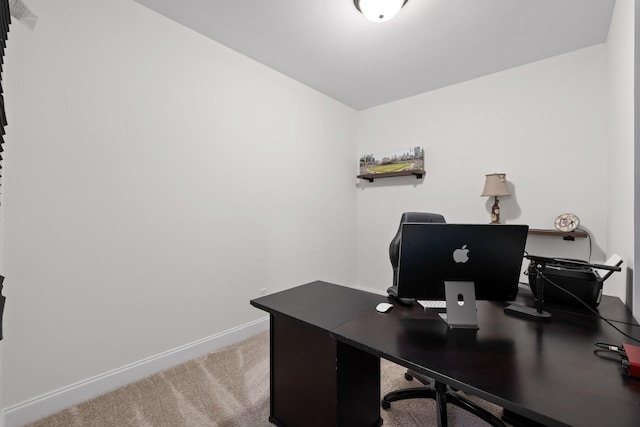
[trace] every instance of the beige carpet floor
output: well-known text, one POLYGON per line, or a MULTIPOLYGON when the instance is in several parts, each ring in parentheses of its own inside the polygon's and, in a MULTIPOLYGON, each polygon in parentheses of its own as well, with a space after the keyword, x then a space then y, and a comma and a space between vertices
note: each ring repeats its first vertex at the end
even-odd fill
MULTIPOLYGON (((33 423, 28 427, 180 427, 184 426, 197 427, 272 426, 268 421, 269 411, 269 332, 263 332, 233 345, 182 364, 69 408, 33 423)), ((385 426, 396 427, 427 426, 435 425, 435 402, 424 399, 412 399, 393 403, 390 411, 380 410, 385 426)), ((381 394, 395 389, 413 386, 413 382, 409 382, 404 379, 405 368, 382 359, 381 364, 381 394)), ((487 426, 485 422, 454 406, 448 404, 449 426, 487 426)), ((473 399, 495 414, 501 414, 501 408, 478 399, 473 399)))

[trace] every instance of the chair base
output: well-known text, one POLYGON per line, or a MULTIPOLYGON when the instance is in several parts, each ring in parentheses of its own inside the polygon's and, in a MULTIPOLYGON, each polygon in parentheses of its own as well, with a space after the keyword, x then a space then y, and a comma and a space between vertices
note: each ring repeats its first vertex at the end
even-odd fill
POLYGON ((414 372, 409 371, 405 374, 405 378, 409 380, 414 377, 425 385, 417 387, 396 390, 386 394, 381 401, 381 407, 386 410, 390 409, 391 402, 401 400, 426 398, 436 400, 437 407, 438 427, 447 427, 447 414, 446 403, 451 403, 475 415, 493 426, 500 427, 505 427, 506 425, 501 419, 492 414, 488 411, 460 395, 444 384, 430 379, 414 372))

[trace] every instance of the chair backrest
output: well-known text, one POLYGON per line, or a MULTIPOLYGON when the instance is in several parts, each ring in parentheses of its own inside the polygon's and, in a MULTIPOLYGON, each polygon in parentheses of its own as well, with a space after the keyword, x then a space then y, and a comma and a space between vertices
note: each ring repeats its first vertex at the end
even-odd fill
POLYGON ((416 212, 403 212, 397 232, 390 244, 389 249, 389 255, 393 270, 393 287, 397 286, 398 274, 399 255, 401 239, 402 223, 447 223, 443 215, 434 213, 416 212))

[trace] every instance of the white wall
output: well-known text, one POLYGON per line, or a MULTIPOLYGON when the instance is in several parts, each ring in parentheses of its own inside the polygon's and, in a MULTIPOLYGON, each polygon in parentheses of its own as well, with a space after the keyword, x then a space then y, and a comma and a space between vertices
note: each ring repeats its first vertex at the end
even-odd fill
MULTIPOLYGON (((634 103, 634 147, 640 145, 640 8, 639 1, 635 0, 634 5, 634 57, 634 92, 635 96, 634 103)), ((640 264, 640 221, 635 221, 635 214, 640 212, 640 150, 634 150, 634 249, 634 264, 640 264)), ((633 281, 634 285, 633 300, 633 313, 637 319, 640 314, 640 278, 634 273, 633 281)))
MULTIPOLYGON (((3 178, 0 177, 0 274, 5 275, 4 264, 4 207, 3 209, 4 201, 4 183, 3 178)), ((0 341, 0 410, 2 409, 3 395, 2 387, 3 377, 3 367, 2 369, 3 361, 3 341, 0 341)), ((0 411, 0 427, 3 427, 3 418, 0 411)), ((5 295, 5 291, 1 291, 0 295, 5 295)))
MULTIPOLYGON (((361 183, 358 194, 358 280, 361 285, 383 290, 391 284, 392 273, 388 257, 388 244, 395 234, 402 211, 422 211, 443 213, 448 222, 469 223, 489 223, 491 200, 481 197, 485 173, 505 172, 513 195, 501 199, 501 221, 510 224, 522 223, 534 228, 552 228, 555 217, 562 212, 573 212, 580 217, 582 226, 592 235, 592 261, 603 261, 606 253, 606 165, 604 161, 609 127, 606 51, 604 44, 592 47, 452 86, 361 112, 359 116, 358 150, 359 154, 383 152, 419 145, 425 148, 426 176, 422 182, 412 178, 390 178, 361 183)), ((558 238, 531 237, 527 247, 530 253, 555 256, 562 255, 588 259, 590 252, 588 239, 566 242, 558 238)))
POLYGON ((318 279, 347 284, 355 284, 356 217, 354 175, 356 112, 280 74, 164 18, 129 0, 30 0, 29 7, 40 17, 34 32, 14 23, 5 61, 5 95, 9 124, 4 165, 4 262, 8 295, 3 360, 3 408, 58 388, 265 316, 248 303, 264 287, 270 292, 318 279))
MULTIPOLYGON (((5 97, 9 119, 2 188, 5 231, 0 237, 8 297, 5 330, 0 356, 2 408, 261 317, 247 302, 265 287, 269 292, 317 279, 384 290, 392 282, 387 250, 403 210, 441 211, 449 222, 488 222, 490 201, 480 196, 485 173, 506 172, 514 196, 501 200, 503 223, 526 223, 535 228, 552 228, 554 216, 567 211, 577 213, 594 240, 567 241, 532 237, 529 249, 600 260, 629 243, 608 220, 607 152, 611 151, 610 100, 625 113, 624 84, 611 100, 608 75, 628 61, 626 35, 616 47, 596 46, 358 113, 130 1, 29 0, 40 19, 34 32, 13 23, 5 63, 5 97), (423 179, 393 178, 354 185, 358 154, 408 148, 417 145, 425 146, 427 176, 423 179)), ((627 133, 620 135, 619 152, 630 155, 627 133)), ((616 206, 628 202, 622 197, 608 202, 616 206)), ((621 287, 606 290, 624 297, 621 287)))
MULTIPOLYGON (((0 186, 0 274, 4 275, 4 261, 3 257, 4 251, 4 212, 3 208, 4 200, 3 192, 4 188, 0 186)), ((3 341, 0 341, 0 427, 3 427, 3 418, 1 414, 2 405, 3 399, 3 393, 2 389, 3 375, 2 369, 3 361, 3 341)), ((2 178, 0 178, 0 185, 4 184, 3 183, 2 178)), ((4 290, 0 295, 5 295, 4 290)))
MULTIPOLYGON (((633 287, 634 253, 634 237, 631 231, 634 227, 634 70, 634 0, 618 0, 615 7, 607 42, 610 93, 611 99, 610 117, 611 123, 607 147, 607 185, 604 200, 607 204, 607 246, 610 252, 618 253, 623 259, 623 274, 615 273, 606 283, 608 290, 614 290, 615 295, 624 295, 631 306, 631 291, 633 287)), ((636 315, 640 312, 637 307, 634 311, 636 315)))

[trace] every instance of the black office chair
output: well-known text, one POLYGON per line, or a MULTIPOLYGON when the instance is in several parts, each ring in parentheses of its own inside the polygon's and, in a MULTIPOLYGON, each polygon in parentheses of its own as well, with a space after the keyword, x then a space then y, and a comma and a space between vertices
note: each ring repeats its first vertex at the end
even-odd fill
POLYGON ((407 223, 446 223, 445 219, 442 215, 433 213, 413 212, 404 212, 401 217, 399 228, 395 236, 392 240, 389 246, 389 254, 393 272, 393 285, 387 289, 388 295, 394 298, 400 303, 404 305, 412 305, 414 300, 406 299, 401 299, 397 297, 398 274, 399 255, 401 238, 402 224, 407 223))
MULTIPOLYGON (((453 389, 446 385, 414 371, 408 369, 404 377, 409 381, 416 379, 423 384, 422 386, 396 390, 388 393, 381 399, 381 407, 386 410, 390 408, 391 402, 405 399, 428 398, 436 400, 438 407, 438 416, 442 417, 446 412, 446 403, 451 403, 477 416, 493 426, 504 427, 505 423, 485 409, 477 405, 459 394, 453 389)), ((393 271, 393 285, 387 289, 388 295, 402 305, 411 305, 415 302, 410 299, 398 298, 398 269, 402 227, 402 223, 445 223, 445 217, 439 214, 416 212, 404 212, 402 216, 398 230, 389 247, 389 253, 393 271)))

